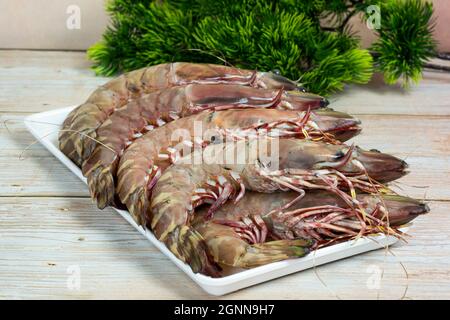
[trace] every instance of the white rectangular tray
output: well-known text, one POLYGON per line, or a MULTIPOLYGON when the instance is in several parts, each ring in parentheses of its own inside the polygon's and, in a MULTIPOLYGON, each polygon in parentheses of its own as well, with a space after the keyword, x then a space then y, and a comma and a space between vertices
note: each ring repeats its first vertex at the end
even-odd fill
MULTIPOLYGON (((137 225, 127 211, 115 209, 121 216, 131 224, 196 283, 208 293, 214 295, 223 295, 247 287, 289 274, 348 257, 394 244, 398 239, 392 236, 376 235, 372 239, 361 238, 356 241, 350 241, 319 249, 305 257, 273 263, 219 278, 213 278, 199 274, 194 274, 188 266, 178 259, 150 232, 137 225)), ((67 115, 74 107, 69 107, 31 115, 25 119, 25 125, 34 137, 77 176, 86 183, 86 179, 82 175, 81 170, 58 149, 57 133, 58 127, 54 125, 61 125, 67 115)), ((406 228, 401 231, 407 232, 406 228)))

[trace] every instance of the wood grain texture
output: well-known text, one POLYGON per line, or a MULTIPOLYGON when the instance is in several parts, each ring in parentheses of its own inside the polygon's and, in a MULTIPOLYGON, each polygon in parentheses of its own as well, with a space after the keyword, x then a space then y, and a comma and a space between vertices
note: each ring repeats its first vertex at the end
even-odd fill
POLYGON ((353 85, 348 87, 344 92, 334 95, 330 100, 334 108, 353 114, 391 114, 414 115, 418 116, 427 115, 450 115, 450 99, 448 93, 448 89, 450 86, 450 74, 425 71, 420 85, 414 86, 408 89, 404 89, 398 85, 392 86, 385 85, 380 75, 376 74, 371 82, 367 85, 353 85))
MULTIPOLYGON (((86 53, 80 52, 32 51, 0 50, 0 112, 25 112, 34 113, 82 103, 97 86, 106 82, 108 78, 95 77, 93 71, 89 69, 90 62, 86 60, 86 53)), ((369 85, 359 86, 351 86, 342 93, 332 96, 330 100, 334 108, 354 114, 395 114, 418 115, 450 115, 450 99, 448 93, 448 89, 450 85, 450 75, 436 72, 424 72, 424 78, 419 86, 413 86, 408 91, 397 86, 386 86, 378 74, 369 85)))
POLYGON ((33 113, 82 103, 97 86, 102 84, 108 80, 101 77, 95 77, 93 71, 89 69, 90 63, 86 58, 86 54, 82 52, 31 51, 23 51, 9 50, 0 52, 0 112, 18 112, 33 113))
MULTIPOLYGON (((145 239, 112 210, 99 211, 89 198, 86 186, 81 182, 42 147, 34 141, 23 125, 23 118, 28 114, 81 103, 97 85, 104 83, 108 79, 94 76, 82 52, 0 51, 0 213, 0 298, 62 298, 66 299, 89 298, 164 298, 211 299, 145 239), (67 289, 70 268, 75 266, 81 273, 81 290, 67 289)), ((353 140, 364 148, 375 148, 405 158, 410 165, 410 174, 399 181, 404 194, 428 200, 431 207, 431 214, 418 219, 412 227, 408 244, 396 245, 393 249, 395 257, 380 250, 339 261, 262 284, 225 296, 234 299, 276 298, 283 299, 342 298, 371 299, 382 298, 397 299, 402 297, 407 286, 406 299, 433 298, 450 298, 450 218, 448 214, 450 207, 450 75, 435 73, 425 73, 423 82, 409 91, 385 86, 377 78, 368 86, 353 86, 344 92, 331 98, 333 108, 355 114, 363 121, 364 132, 353 140), (385 269, 380 289, 369 289, 367 285, 373 270, 385 269), (407 280, 399 261, 403 263, 408 273, 407 280)))
MULTIPOLYGON (((0 252, 0 297, 33 298, 133 298, 139 299, 156 298, 211 298, 198 287, 162 254, 118 215, 109 209, 102 211, 97 210, 89 199, 71 198, 0 198, 0 211, 2 222, 0 226, 1 241, 0 252), (80 291, 67 289, 68 269, 72 266, 79 266, 81 273, 80 291)), ((332 263, 316 268, 320 280, 312 269, 291 275, 233 293, 225 297, 246 299, 255 298, 305 299, 322 298, 345 298, 372 299, 378 297, 396 299, 402 297, 407 285, 406 298, 450 298, 449 288, 450 284, 450 263, 448 256, 450 249, 450 226, 448 221, 449 202, 431 202, 432 214, 419 218, 411 229, 409 243, 396 245, 391 249, 396 257, 379 250, 332 263), (367 284, 374 268, 384 269, 384 276, 380 284, 380 290, 367 288, 367 284), (399 263, 403 263, 408 273, 408 280, 399 263), (328 286, 323 286, 320 279, 328 286)))

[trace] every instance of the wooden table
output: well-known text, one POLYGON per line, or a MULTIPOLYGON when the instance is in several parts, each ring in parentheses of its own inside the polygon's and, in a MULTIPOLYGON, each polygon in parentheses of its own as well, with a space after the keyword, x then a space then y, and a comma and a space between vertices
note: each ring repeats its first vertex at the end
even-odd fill
MULTIPOLYGON (((23 125, 23 118, 29 114, 81 103, 95 87, 105 82, 105 78, 95 77, 83 52, 0 51, 0 110, 1 116, 0 153, 0 298, 135 298, 139 299, 166 298, 208 299, 213 297, 207 295, 155 248, 119 216, 109 209, 99 211, 90 199, 86 186, 32 138, 23 125)), ((331 299, 338 298, 374 299, 378 297, 391 299, 450 298, 450 78, 449 74, 425 73, 422 83, 408 91, 395 87, 387 87, 377 78, 368 86, 349 87, 344 93, 332 97, 332 107, 358 116, 363 121, 364 131, 354 142, 367 148, 376 148, 406 159, 412 172, 398 183, 405 194, 427 200, 431 208, 431 214, 418 218, 410 230, 411 237, 406 244, 395 245, 391 253, 381 250, 364 254, 271 281, 225 296, 227 298, 331 299)))

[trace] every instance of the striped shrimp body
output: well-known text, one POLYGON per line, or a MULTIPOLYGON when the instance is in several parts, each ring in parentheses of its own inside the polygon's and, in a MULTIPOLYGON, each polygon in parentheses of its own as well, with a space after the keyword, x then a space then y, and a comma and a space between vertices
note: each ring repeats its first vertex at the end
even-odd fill
MULTIPOLYGON (((244 109, 249 108, 272 108, 302 110, 319 108, 321 104, 314 100, 309 98, 309 94, 296 92, 290 93, 278 90, 258 89, 235 85, 207 84, 209 85, 193 84, 192 85, 173 87, 152 92, 139 98, 116 110, 96 131, 91 133, 90 137, 96 139, 99 143, 92 139, 85 139, 83 146, 82 160, 88 159, 96 147, 102 149, 106 144, 114 150, 123 147, 120 142, 129 140, 134 135, 138 135, 155 127, 159 127, 179 118, 184 117, 206 110, 244 109)), ((85 173, 95 161, 88 160, 88 169, 84 169, 85 173)))
POLYGON ((211 64, 179 63, 162 64, 136 70, 122 75, 101 86, 90 95, 86 102, 76 108, 68 115, 63 124, 59 136, 59 145, 61 150, 80 167, 83 161, 83 143, 115 110, 146 93, 175 86, 181 86, 193 83, 204 84, 231 84, 268 89, 301 90, 295 82, 273 73, 259 72, 211 64))
MULTIPOLYGON (((192 160, 196 156, 185 157, 165 171, 154 187, 151 198, 151 205, 144 218, 156 237, 165 243, 171 251, 181 259, 186 261, 186 243, 191 242, 190 235, 198 244, 202 236, 190 227, 190 223, 194 209, 202 204, 210 204, 207 217, 212 217, 214 212, 228 200, 233 199, 237 203, 243 196, 246 189, 265 193, 292 189, 304 195, 304 189, 321 189, 336 193, 352 208, 359 206, 355 193, 355 189, 372 192, 379 192, 384 187, 368 180, 368 176, 378 181, 387 182, 405 175, 405 162, 389 155, 346 146, 292 139, 282 139, 262 138, 228 144, 210 145, 203 150, 203 162, 199 164, 191 164, 192 160), (268 150, 263 156, 260 151, 261 146, 268 150), (243 152, 247 155, 245 161, 236 161, 241 159, 243 152), (341 189, 345 187, 351 190, 350 195, 341 189)), ((211 263, 201 258, 206 254, 195 250, 188 252, 188 257, 197 257, 196 263, 190 265, 196 273, 211 263)), ((193 244, 187 247, 196 248, 193 244)))
POLYGON ((357 209, 352 209, 339 197, 329 192, 323 191, 314 191, 306 193, 300 200, 297 192, 287 192, 268 194, 249 192, 238 204, 227 203, 216 211, 213 220, 204 220, 208 210, 202 209, 197 213, 192 224, 205 240, 209 252, 218 264, 242 268, 253 267, 270 262, 278 261, 283 256, 276 256, 257 249, 261 246, 276 241, 310 240, 315 243, 314 247, 319 247, 363 235, 378 233, 385 233, 401 236, 396 228, 407 223, 419 216, 430 211, 427 205, 411 198, 394 195, 382 195, 358 194, 357 198, 365 212, 365 216, 357 209), (228 246, 232 241, 236 246, 228 246))
MULTIPOLYGON (((358 120, 346 114, 326 109, 313 112, 304 112, 264 109, 253 109, 249 110, 230 110, 210 112, 205 112, 188 117, 179 119, 162 127, 149 132, 134 141, 124 152, 119 163, 117 175, 117 191, 121 202, 125 204, 132 215, 141 223, 149 204, 149 197, 151 189, 161 174, 171 163, 188 154, 194 149, 204 147, 212 142, 218 143, 228 138, 245 138, 255 134, 284 137, 292 137, 303 139, 306 135, 311 139, 334 139, 341 140, 349 138, 359 133, 360 129, 358 120), (203 131, 203 135, 195 131, 199 128, 203 131)), ((107 204, 114 196, 114 176, 118 157, 106 149, 99 149, 104 151, 96 170, 92 170, 88 180, 92 194, 95 198, 100 199, 98 203, 107 204)))

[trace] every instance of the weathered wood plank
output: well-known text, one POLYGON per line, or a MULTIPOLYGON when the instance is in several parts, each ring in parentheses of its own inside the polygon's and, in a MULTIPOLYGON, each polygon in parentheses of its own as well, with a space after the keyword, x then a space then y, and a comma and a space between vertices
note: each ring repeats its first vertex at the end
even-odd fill
POLYGON ((393 184, 399 187, 395 189, 403 194, 418 198, 439 199, 450 199, 450 193, 448 181, 450 181, 450 117, 444 117, 415 116, 374 115, 359 116, 362 122, 363 132, 353 140, 356 144, 369 149, 373 148, 399 157, 407 161, 410 173, 393 184))
POLYGON ((338 110, 354 114, 377 114, 381 115, 386 114, 421 115, 450 115, 450 98, 448 93, 448 89, 450 84, 450 74, 437 72, 425 71, 422 80, 419 85, 406 89, 402 88, 398 85, 394 86, 389 86, 383 83, 381 75, 376 74, 370 83, 366 85, 350 85, 344 92, 334 95, 330 98, 330 106, 338 110))
POLYGON ((1 148, 0 159, 1 172, 0 177, 0 196, 22 196, 26 195, 41 196, 73 196, 77 197, 81 196, 88 197, 89 193, 85 185, 41 145, 34 138, 27 130, 23 122, 24 118, 23 114, 10 115, 6 114, 0 116, 0 144, 1 148))
POLYGON ((95 88, 107 81, 107 78, 95 77, 93 72, 90 68, 90 63, 86 58, 86 52, 29 51, 0 50, 0 113, 9 111, 33 113, 65 106, 79 104, 84 101, 95 88))
MULTIPOLYGON (((450 128, 449 123, 450 117, 409 117, 394 115, 378 116, 360 115, 364 129, 362 134, 354 139, 355 143, 367 149, 375 148, 406 159, 410 166, 410 174, 400 180, 400 185, 408 195, 421 198, 450 200, 450 193, 448 189, 448 182, 450 178, 450 128)), ((86 187, 37 142, 24 152, 23 151, 36 140, 26 130, 22 122, 24 115, 2 115, 2 122, 7 124, 8 131, 4 125, 0 130, 0 143, 2 150, 0 157, 0 165, 6 168, 0 177, 0 195, 21 196, 29 196, 33 195, 42 196, 56 195, 61 196, 89 196, 86 187), (18 160, 21 155, 24 160, 18 160)))
MULTIPOLYGON (((112 210, 98 211, 89 199, 69 198, 0 198, 0 214, 2 222, 0 226, 0 298, 170 298, 202 299, 210 298, 144 238, 112 210), (70 272, 79 267, 81 274, 80 291, 67 288, 70 272)), ((380 250, 318 267, 316 271, 328 288, 324 287, 313 270, 297 273, 228 295, 226 298, 296 299, 333 298, 337 295, 341 298, 374 299, 379 294, 383 298, 400 298, 408 285, 406 297, 411 299, 428 298, 450 298, 448 288, 450 284, 450 262, 448 258, 450 247, 450 225, 448 221, 449 202, 431 202, 431 215, 419 217, 411 229, 408 244, 399 244, 392 249, 396 256, 385 255, 385 250, 380 250), (384 274, 379 291, 373 288, 370 281, 384 268, 384 274), (408 273, 408 281, 399 263, 403 263, 408 273)))
MULTIPOLYGON (((84 52, 66 52, 28 51, 2 50, 0 54, 0 112, 12 111, 33 113, 82 103, 97 86, 106 82, 108 78, 95 77, 93 72, 89 69, 90 64, 84 52)), ((378 75, 369 85, 355 86, 349 86, 344 92, 331 97, 332 107, 355 114, 404 114, 427 115, 450 115, 450 99, 448 95, 448 87, 450 83, 450 74, 426 71, 420 86, 414 86, 407 91, 397 86, 388 86, 384 84, 378 75)))
MULTIPOLYGON (((0 51, 0 110, 1 116, 0 137, 0 273, 0 298, 210 298, 120 217, 110 210, 99 211, 88 197, 87 187, 82 183, 40 145, 35 143, 23 154, 24 160, 18 159, 22 151, 34 141, 21 122, 25 114, 81 103, 95 87, 105 82, 107 78, 94 77, 84 52, 0 51), (68 290, 67 283, 71 266, 79 266, 81 273, 81 290, 68 290)), ((317 271, 327 287, 323 286, 313 269, 230 294, 226 298, 278 298, 282 299, 349 298, 400 298, 408 284, 407 298, 450 298, 450 259, 450 225, 448 216, 450 195, 448 184, 450 180, 450 99, 449 92, 450 76, 446 74, 426 72, 420 85, 406 92, 399 88, 384 86, 377 77, 367 86, 352 86, 343 93, 331 97, 332 107, 358 115, 363 122, 364 132, 354 141, 363 147, 380 149, 406 159, 410 165, 411 174, 400 180, 404 193, 414 197, 447 201, 431 201, 431 214, 417 219, 410 232, 412 236, 408 244, 394 247, 397 259, 378 251, 318 267, 317 271), (378 268, 385 269, 380 290, 370 289, 367 284, 378 268), (398 261, 403 263, 409 274, 408 282, 398 261)))

